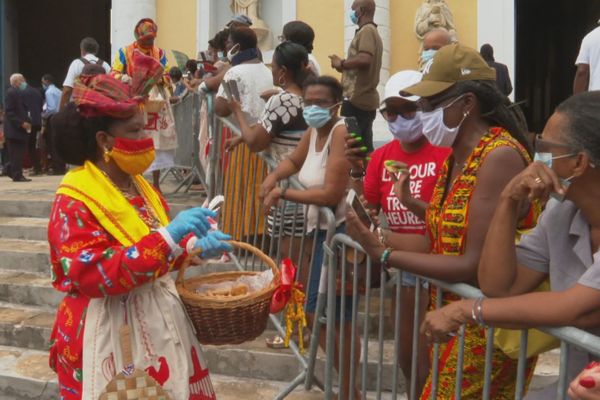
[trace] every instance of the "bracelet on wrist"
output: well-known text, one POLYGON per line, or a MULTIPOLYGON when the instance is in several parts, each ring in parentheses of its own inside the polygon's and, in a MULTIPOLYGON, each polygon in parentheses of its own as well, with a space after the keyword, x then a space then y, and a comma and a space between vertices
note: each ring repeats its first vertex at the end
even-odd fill
POLYGON ((280 197, 281 199, 285 200, 285 194, 288 188, 288 186, 285 186, 281 188, 281 192, 280 197))
POLYGON ((479 325, 485 325, 485 323, 482 316, 482 305, 484 298, 485 297, 478 297, 474 302, 472 306, 471 313, 471 317, 474 323, 478 324, 479 325))
POLYGON ((363 169, 359 171, 355 171, 351 169, 349 173, 349 176, 353 179, 357 180, 361 179, 366 175, 366 171, 363 169))
POLYGON ((388 267, 389 259, 393 251, 394 250, 390 247, 387 247, 383 252, 381 255, 380 259, 380 263, 383 268, 387 269, 388 267))
POLYGON ((378 227, 378 232, 379 240, 382 245, 386 247, 389 247, 386 240, 387 236, 387 233, 385 229, 379 228, 378 227))

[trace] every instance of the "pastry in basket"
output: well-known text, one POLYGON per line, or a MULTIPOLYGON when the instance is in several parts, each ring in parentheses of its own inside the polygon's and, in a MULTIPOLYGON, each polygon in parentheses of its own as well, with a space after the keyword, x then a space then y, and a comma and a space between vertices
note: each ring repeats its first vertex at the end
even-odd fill
MULTIPOLYGON (((165 199, 141 176, 155 156, 152 140, 143 133, 144 119, 141 107, 148 89, 163 74, 162 66, 153 59, 137 54, 137 69, 132 74, 133 82, 129 86, 108 75, 96 75, 74 84, 73 101, 52 118, 53 131, 60 132, 54 143, 59 156, 67 163, 80 166, 69 171, 58 188, 48 226, 48 235, 54 288, 66 294, 57 310, 55 324, 51 338, 50 364, 57 374, 60 399, 98 399, 103 392, 112 394, 124 390, 145 393, 146 397, 134 395, 125 398, 216 399, 201 347, 178 296, 170 271, 179 269, 192 254, 209 259, 230 250, 229 237, 218 231, 210 231, 209 217, 215 217, 214 212, 200 207, 182 211, 170 222, 165 199), (130 327, 131 338, 120 345, 115 340, 124 327, 130 327), (131 348, 130 355, 124 354, 123 348, 131 348)), ((143 35, 150 34, 152 25, 144 23, 143 35)))

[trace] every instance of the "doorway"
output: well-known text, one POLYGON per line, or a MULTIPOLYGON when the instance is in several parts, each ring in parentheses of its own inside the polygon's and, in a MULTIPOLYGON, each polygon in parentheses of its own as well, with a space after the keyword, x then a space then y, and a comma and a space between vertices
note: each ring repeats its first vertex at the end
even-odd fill
POLYGON ((597 26, 600 15, 600 0, 559 0, 550 2, 546 0, 515 0, 516 28, 516 101, 525 101, 523 108, 529 124, 529 130, 538 133, 542 131, 546 121, 557 105, 572 94, 572 85, 576 69, 575 64, 581 41, 586 34, 597 26))
POLYGON ((111 0, 7 0, 5 18, 11 15, 12 21, 4 32, 4 43, 10 42, 11 46, 6 46, 3 59, 5 75, 2 86, 7 85, 10 74, 19 71, 34 86, 40 86, 41 75, 51 73, 55 78, 57 86, 61 87, 71 61, 80 56, 79 44, 82 38, 89 36, 94 37, 100 44, 99 58, 110 61, 110 16, 111 0))

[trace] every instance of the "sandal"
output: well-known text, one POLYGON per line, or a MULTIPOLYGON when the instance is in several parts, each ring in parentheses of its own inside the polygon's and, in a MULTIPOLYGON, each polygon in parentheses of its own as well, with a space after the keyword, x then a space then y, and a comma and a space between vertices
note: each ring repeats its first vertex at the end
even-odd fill
POLYGON ((284 340, 281 336, 277 335, 273 337, 264 339, 267 346, 268 347, 272 349, 282 349, 286 348, 284 344, 284 340))

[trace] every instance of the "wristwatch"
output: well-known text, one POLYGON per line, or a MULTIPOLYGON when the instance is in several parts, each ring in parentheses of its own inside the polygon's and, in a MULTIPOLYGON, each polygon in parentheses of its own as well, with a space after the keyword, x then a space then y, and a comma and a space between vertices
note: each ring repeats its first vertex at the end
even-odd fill
POLYGON ((364 177, 366 173, 364 169, 363 169, 360 171, 356 171, 356 172, 351 169, 349 173, 350 178, 354 181, 360 181, 364 177))

